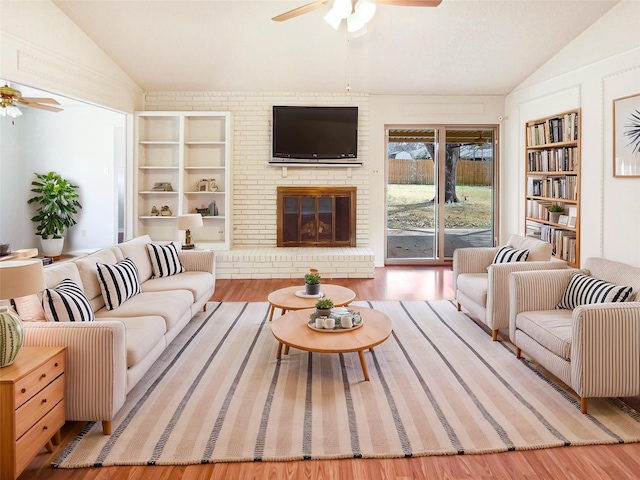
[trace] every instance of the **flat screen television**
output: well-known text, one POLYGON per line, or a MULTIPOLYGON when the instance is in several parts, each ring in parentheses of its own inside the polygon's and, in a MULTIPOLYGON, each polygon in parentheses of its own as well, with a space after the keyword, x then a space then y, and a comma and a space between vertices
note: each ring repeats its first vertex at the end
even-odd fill
POLYGON ((272 156, 277 159, 329 160, 342 159, 356 159, 357 153, 358 107, 281 106, 273 106, 272 131, 272 156))

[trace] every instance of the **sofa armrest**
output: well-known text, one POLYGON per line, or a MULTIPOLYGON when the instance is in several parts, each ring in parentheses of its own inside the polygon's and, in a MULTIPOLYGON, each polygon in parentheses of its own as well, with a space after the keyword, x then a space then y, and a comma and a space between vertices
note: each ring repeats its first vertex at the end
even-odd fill
POLYGON ((562 269, 566 268, 566 262, 548 261, 527 261, 525 262, 513 262, 494 264, 489 265, 487 269, 488 272, 486 316, 487 324, 492 330, 497 330, 509 327, 509 275, 514 272, 533 271, 562 269))
POLYGON ((471 247, 469 248, 459 248, 454 250, 453 261, 453 277, 454 297, 457 290, 457 276, 464 273, 486 273, 486 269, 492 262, 499 247, 471 247))
POLYGON ((66 346, 66 420, 89 421, 111 421, 126 399, 127 387, 126 344, 125 326, 121 321, 112 320, 108 321, 80 322, 24 322, 25 346, 66 346))
POLYGON ((200 271, 210 273, 215 277, 215 253, 211 250, 180 250, 178 253, 179 259, 186 271, 200 271))
POLYGON ((547 270, 514 272, 509 275, 509 337, 514 343, 515 333, 515 317, 521 312, 530 311, 553 310, 559 302, 573 274, 576 269, 558 269, 554 270, 547 270))
POLYGON ((579 306, 573 310, 572 319, 571 374, 572 387, 581 398, 597 397, 640 396, 640 302, 623 302, 621 303, 605 303, 579 306))

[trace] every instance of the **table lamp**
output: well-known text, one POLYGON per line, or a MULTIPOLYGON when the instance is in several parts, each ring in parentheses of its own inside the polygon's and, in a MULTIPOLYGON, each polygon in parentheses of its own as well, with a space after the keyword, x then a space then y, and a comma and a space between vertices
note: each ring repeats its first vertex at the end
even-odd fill
MULTIPOLYGON (((8 300, 33 294, 43 291, 46 287, 44 277, 42 260, 8 260, 0 263, 0 300, 8 300)), ((0 368, 12 364, 23 344, 24 334, 21 319, 7 305, 0 306, 0 368)))
POLYGON ((179 215, 177 218, 178 222, 178 230, 186 230, 186 236, 185 243, 182 247, 183 250, 195 249, 195 245, 191 243, 191 229, 199 228, 203 226, 203 222, 201 214, 187 214, 183 215, 179 215))

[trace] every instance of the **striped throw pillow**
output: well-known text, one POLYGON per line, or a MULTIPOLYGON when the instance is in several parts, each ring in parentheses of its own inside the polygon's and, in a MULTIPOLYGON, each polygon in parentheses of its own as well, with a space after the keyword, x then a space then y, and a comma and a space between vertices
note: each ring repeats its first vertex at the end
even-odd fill
POLYGON ((184 269, 178 257, 178 245, 174 242, 173 242, 165 246, 151 243, 145 244, 151 261, 153 274, 152 278, 166 277, 184 272, 184 269))
POLYGON ((138 270, 135 263, 128 257, 118 263, 113 265, 97 263, 98 276, 101 289, 105 304, 108 310, 112 310, 123 304, 125 301, 141 292, 138 270))
POLYGON ((500 263, 519 262, 527 260, 529 254, 529 250, 518 250, 508 246, 504 246, 499 249, 494 258, 492 263, 496 264, 500 263))
POLYGON ((64 279, 59 285, 51 289, 45 289, 42 299, 42 306, 44 310, 45 317, 47 321, 62 322, 74 322, 95 321, 94 313, 89 302, 81 288, 72 279, 64 279))
POLYGON ((561 300, 556 308, 559 309, 573 309, 581 305, 600 303, 625 302, 630 296, 633 288, 629 286, 619 286, 578 272, 573 274, 565 291, 561 300))

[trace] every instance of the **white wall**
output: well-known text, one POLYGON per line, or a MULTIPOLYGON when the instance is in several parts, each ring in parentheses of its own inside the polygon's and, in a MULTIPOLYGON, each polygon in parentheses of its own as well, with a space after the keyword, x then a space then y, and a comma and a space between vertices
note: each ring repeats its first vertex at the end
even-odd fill
POLYGON ((611 100, 624 96, 640 93, 640 1, 622 1, 612 9, 507 97, 506 106, 507 116, 504 157, 520 159, 517 163, 503 164, 503 196, 514 201, 505 203, 502 220, 506 228, 513 231, 523 231, 524 219, 524 123, 529 120, 580 107, 582 112, 581 221, 581 264, 590 256, 600 256, 640 267, 640 178, 613 178, 611 100), (574 70, 566 71, 566 63, 577 66, 574 70))
POLYGON ((32 195, 30 190, 34 172, 42 173, 56 171, 71 182, 79 186, 80 202, 83 208, 77 218, 78 224, 69 230, 64 251, 91 250, 117 242, 117 223, 118 191, 116 184, 116 155, 114 137, 124 128, 126 115, 108 110, 94 107, 72 107, 58 113, 54 113, 23 107, 23 116, 14 120, 6 117, 0 118, 0 169, 2 176, 0 183, 0 241, 11 244, 13 250, 20 248, 39 247, 38 239, 35 235, 35 223, 27 221, 35 214, 35 207, 26 203, 32 195))

